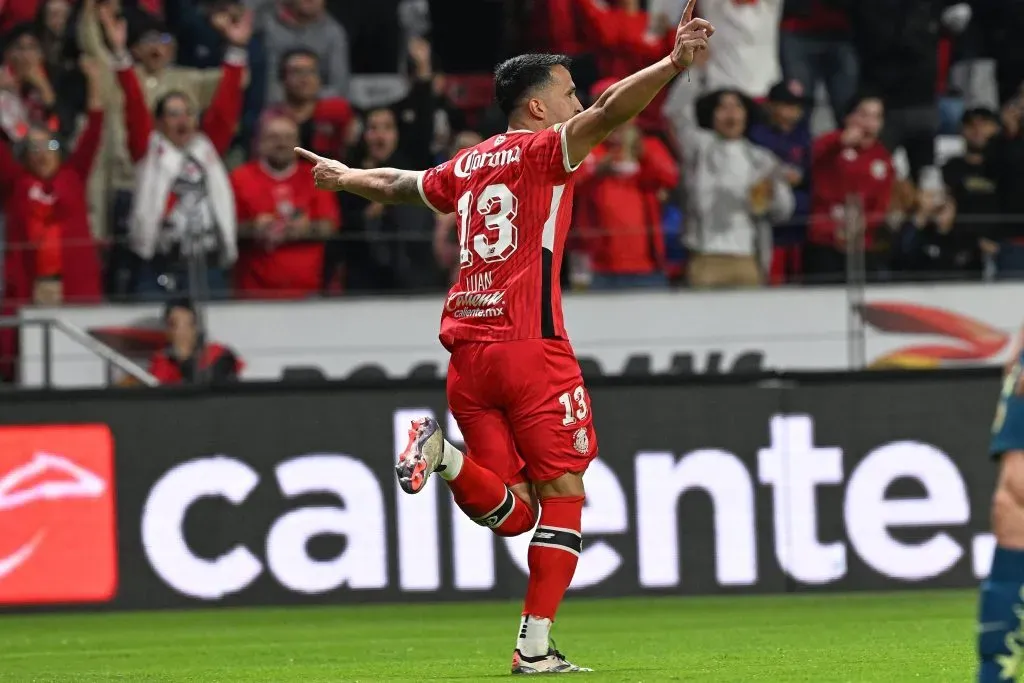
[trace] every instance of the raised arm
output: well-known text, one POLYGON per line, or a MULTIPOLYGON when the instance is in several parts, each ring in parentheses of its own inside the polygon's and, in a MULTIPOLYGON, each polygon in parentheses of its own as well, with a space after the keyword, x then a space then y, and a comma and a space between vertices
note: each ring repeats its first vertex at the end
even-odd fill
POLYGON ((84 55, 79 60, 81 70, 86 77, 87 87, 87 122, 77 141, 74 149, 65 162, 67 166, 75 171, 82 179, 87 179, 90 173, 100 147, 103 128, 104 114, 104 106, 100 91, 100 66, 92 59, 84 55))
POLYGON ((117 76, 124 95, 124 113, 126 125, 128 149, 133 162, 138 163, 146 156, 153 129, 153 119, 143 94, 136 74, 130 60, 118 62, 117 76))
POLYGON ((602 141, 618 126, 633 118, 646 108, 660 91, 679 73, 689 67, 697 51, 707 49, 709 37, 714 34, 714 27, 706 20, 692 18, 696 0, 689 0, 681 18, 671 54, 658 62, 622 80, 608 88, 591 107, 566 122, 566 141, 570 167, 582 162, 593 148, 602 141))
POLYGON ((201 128, 221 156, 226 153, 237 129, 242 113, 244 66, 246 59, 246 51, 237 47, 229 47, 225 54, 221 78, 210 105, 203 114, 201 128))
POLYGON ((124 96, 124 116, 126 127, 128 149, 133 162, 137 163, 143 159, 147 152, 153 128, 153 120, 134 69, 127 47, 127 25, 125 19, 116 17, 112 4, 106 3, 97 9, 98 17, 108 41, 114 52, 114 65, 117 79, 124 96))
MULTIPOLYGON (((106 64, 112 62, 112 54, 104 42, 105 34, 98 15, 95 0, 83 0, 77 24, 77 36, 79 45, 85 54, 106 64)), ((108 11, 112 11, 112 4, 108 11)))
POLYGON ((252 11, 247 11, 237 16, 223 11, 213 16, 213 24, 221 32, 228 44, 224 57, 221 78, 211 102, 202 118, 202 129, 220 155, 226 154, 241 119, 242 110, 245 68, 247 57, 246 47, 252 37, 254 17, 252 11))

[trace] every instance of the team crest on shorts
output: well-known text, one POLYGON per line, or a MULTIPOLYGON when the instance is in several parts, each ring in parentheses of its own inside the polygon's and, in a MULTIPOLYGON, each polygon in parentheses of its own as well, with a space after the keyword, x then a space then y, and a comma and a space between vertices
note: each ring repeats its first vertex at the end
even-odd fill
POLYGON ((575 450, 582 455, 586 455, 589 451, 589 439, 587 431, 585 428, 580 428, 575 433, 573 439, 573 445, 575 450))

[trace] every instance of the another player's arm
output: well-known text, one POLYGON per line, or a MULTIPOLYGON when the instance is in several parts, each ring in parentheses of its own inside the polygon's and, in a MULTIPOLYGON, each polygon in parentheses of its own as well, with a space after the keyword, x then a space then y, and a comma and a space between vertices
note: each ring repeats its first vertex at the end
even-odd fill
POLYGON ((348 192, 381 204, 406 204, 426 206, 418 188, 418 182, 422 172, 388 168, 364 169, 354 169, 338 161, 327 159, 301 148, 296 148, 296 154, 314 164, 314 179, 317 188, 335 192, 348 192))
POLYGON ((565 125, 566 147, 570 166, 574 167, 583 161, 593 148, 602 141, 616 128, 641 113, 668 83, 691 64, 697 51, 707 49, 708 41, 715 29, 708 21, 692 17, 696 0, 689 0, 680 21, 672 53, 658 62, 622 80, 608 88, 591 107, 572 118, 565 125))

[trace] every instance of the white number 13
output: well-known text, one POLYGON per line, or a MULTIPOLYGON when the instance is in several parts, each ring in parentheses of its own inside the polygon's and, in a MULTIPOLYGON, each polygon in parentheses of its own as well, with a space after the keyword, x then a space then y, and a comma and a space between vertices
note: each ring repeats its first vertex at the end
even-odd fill
POLYGON ((565 416, 563 420, 563 425, 567 426, 575 423, 579 420, 585 420, 589 413, 584 386, 579 386, 573 391, 571 398, 569 392, 564 393, 559 397, 559 401, 565 410, 565 416), (578 406, 574 409, 573 401, 578 406))
POLYGON ((500 183, 487 186, 479 197, 476 206, 476 211, 484 217, 484 224, 488 231, 494 234, 494 241, 489 241, 487 235, 482 233, 473 235, 471 252, 470 247, 471 210, 473 199, 473 192, 466 192, 460 198, 457 205, 457 210, 460 220, 459 239, 460 247, 460 267, 465 268, 473 264, 474 252, 487 263, 505 261, 518 247, 518 230, 512 221, 517 215, 518 201, 506 185, 500 183))

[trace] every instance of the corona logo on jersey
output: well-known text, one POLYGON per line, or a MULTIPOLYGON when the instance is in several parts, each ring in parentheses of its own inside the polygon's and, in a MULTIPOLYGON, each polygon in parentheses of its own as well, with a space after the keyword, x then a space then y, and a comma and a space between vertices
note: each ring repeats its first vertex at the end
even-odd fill
POLYGON ((445 309, 456 319, 468 318, 485 318, 500 317, 505 314, 505 290, 494 290, 490 291, 464 292, 451 293, 446 302, 445 309))
POLYGON ((117 587, 117 562, 113 482, 113 451, 110 430, 104 425, 54 425, 0 428, 0 534, 0 604, 23 604, 100 602, 112 599, 117 587))
POLYGON ((516 147, 494 153, 482 153, 474 149, 457 160, 454 170, 456 176, 464 179, 469 177, 474 171, 486 166, 493 168, 501 167, 514 163, 519 163, 521 159, 521 147, 516 147))

